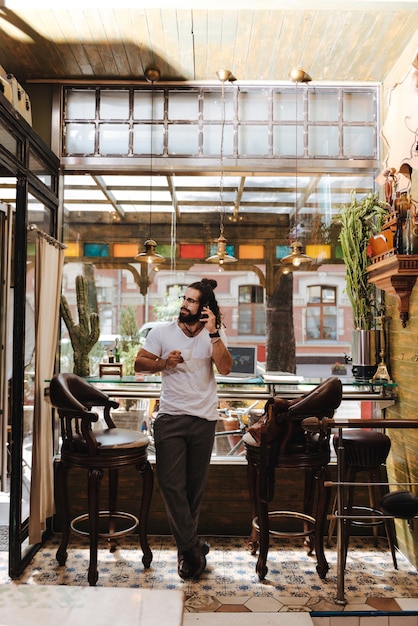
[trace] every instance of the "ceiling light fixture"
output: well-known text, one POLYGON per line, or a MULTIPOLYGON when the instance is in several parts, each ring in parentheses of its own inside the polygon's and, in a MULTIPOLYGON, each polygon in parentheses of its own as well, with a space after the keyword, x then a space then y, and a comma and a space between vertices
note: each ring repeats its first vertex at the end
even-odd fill
POLYGON ((160 71, 155 68, 148 68, 145 72, 145 77, 147 81, 151 83, 151 116, 150 139, 150 164, 149 203, 149 237, 144 244, 144 251, 134 257, 137 261, 151 265, 155 265, 163 263, 167 260, 155 251, 157 244, 151 237, 152 219, 152 194, 153 172, 153 141, 154 119, 154 83, 159 81, 160 75, 160 71))
POLYGON ((281 259, 281 264, 283 267, 282 273, 288 273, 296 270, 301 266, 312 262, 312 258, 303 253, 303 244, 298 241, 299 200, 298 199, 298 93, 297 86, 299 82, 308 83, 313 79, 302 69, 291 70, 289 75, 291 79, 295 84, 295 144, 296 148, 295 157, 295 199, 294 222, 294 240, 290 245, 291 251, 288 255, 281 259))
POLYGON ((220 235, 215 241, 217 244, 217 252, 213 255, 205 259, 207 263, 217 263, 220 267, 227 263, 237 262, 235 257, 228 254, 226 248, 226 244, 227 240, 224 236, 224 220, 225 216, 224 193, 224 141, 225 119, 225 97, 224 86, 226 81, 234 81, 235 78, 229 70, 222 69, 217 72, 217 76, 222 84, 222 95, 221 99, 222 111, 221 136, 221 142, 220 163, 221 167, 220 188, 220 205, 219 209, 220 219, 220 235))
POLYGON ((297 83, 307 83, 311 81, 312 80, 311 76, 301 69, 292 69, 290 73, 289 74, 290 79, 294 82, 297 83))

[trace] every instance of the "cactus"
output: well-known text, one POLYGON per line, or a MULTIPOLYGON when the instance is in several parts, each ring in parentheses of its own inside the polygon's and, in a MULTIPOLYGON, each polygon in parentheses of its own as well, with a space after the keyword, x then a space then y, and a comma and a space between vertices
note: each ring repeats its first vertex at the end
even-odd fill
POLYGON ((88 304, 87 282, 84 276, 80 275, 76 277, 76 291, 78 315, 78 326, 73 320, 69 306, 65 296, 61 295, 60 311, 69 332, 74 355, 74 367, 73 372, 78 375, 84 377, 88 376, 90 372, 89 363, 89 353, 98 340, 100 335, 99 318, 98 313, 88 313, 88 304))

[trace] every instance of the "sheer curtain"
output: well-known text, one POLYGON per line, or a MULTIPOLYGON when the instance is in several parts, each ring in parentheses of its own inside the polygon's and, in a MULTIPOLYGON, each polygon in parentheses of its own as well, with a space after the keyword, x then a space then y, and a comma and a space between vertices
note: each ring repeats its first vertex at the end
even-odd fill
POLYGON ((42 534, 46 527, 46 520, 54 514, 53 447, 53 431, 51 419, 51 408, 44 398, 45 380, 50 379, 53 374, 55 352, 59 321, 59 308, 62 274, 64 259, 64 246, 38 230, 36 244, 35 281, 35 321, 36 341, 35 364, 35 392, 31 484, 29 530, 29 543, 33 544, 41 542, 42 534))

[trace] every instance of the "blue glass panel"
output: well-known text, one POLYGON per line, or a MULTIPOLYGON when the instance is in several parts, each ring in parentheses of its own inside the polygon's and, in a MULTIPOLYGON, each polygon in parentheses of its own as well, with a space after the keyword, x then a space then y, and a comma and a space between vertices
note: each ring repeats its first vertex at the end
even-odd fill
POLYGON ((280 259, 283 258, 289 254, 290 254, 291 251, 289 246, 285 245, 277 245, 276 248, 276 258, 280 259))
POLYGON ((84 257, 109 257, 109 243, 84 243, 84 257))
MULTIPOLYGON (((227 254, 231 256, 235 256, 235 246, 232 244, 227 244, 226 246, 226 250, 227 254)), ((216 254, 218 250, 218 243, 214 243, 210 245, 210 256, 212 256, 216 254)))

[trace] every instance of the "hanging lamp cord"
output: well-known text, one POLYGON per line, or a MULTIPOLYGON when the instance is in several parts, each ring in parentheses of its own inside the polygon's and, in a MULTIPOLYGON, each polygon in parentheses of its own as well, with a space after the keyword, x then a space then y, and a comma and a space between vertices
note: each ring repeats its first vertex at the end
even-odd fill
POLYGON ((149 196, 149 239, 151 239, 152 229, 152 189, 153 167, 153 138, 154 116, 154 80, 151 83, 151 118, 150 141, 150 173, 149 196))
POLYGON ((221 203, 220 208, 220 237, 223 237, 224 233, 224 219, 225 215, 224 196, 224 143, 225 121, 226 114, 225 113, 225 99, 224 80, 222 83, 221 98, 221 102, 222 106, 221 111, 221 139, 220 162, 221 166, 220 187, 220 199, 221 203))
POLYGON ((295 147, 296 151, 295 156, 295 203, 294 226, 294 240, 298 242, 298 88, 298 81, 295 84, 295 117, 296 115, 295 124, 295 147))

